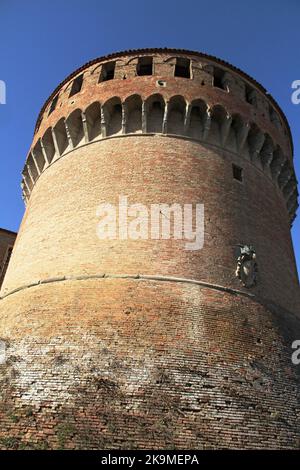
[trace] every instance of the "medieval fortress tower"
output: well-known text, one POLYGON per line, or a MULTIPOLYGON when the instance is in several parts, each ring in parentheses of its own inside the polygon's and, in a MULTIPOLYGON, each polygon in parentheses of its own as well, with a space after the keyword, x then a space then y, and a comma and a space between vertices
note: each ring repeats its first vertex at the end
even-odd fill
POLYGON ((279 106, 260 84, 234 66, 206 54, 174 49, 143 49, 117 53, 88 62, 65 79, 55 90, 41 110, 23 172, 22 186, 26 210, 1 290, 0 309, 0 338, 4 352, 0 369, 1 390, 0 413, 0 448, 144 449, 269 448, 300 448, 299 367, 292 364, 292 342, 300 338, 300 290, 290 232, 298 205, 297 182, 293 165, 293 146, 289 126, 279 106), (128 198, 128 204, 204 205, 204 243, 202 249, 186 250, 183 238, 99 238, 99 204, 118 205, 120 196, 128 198))

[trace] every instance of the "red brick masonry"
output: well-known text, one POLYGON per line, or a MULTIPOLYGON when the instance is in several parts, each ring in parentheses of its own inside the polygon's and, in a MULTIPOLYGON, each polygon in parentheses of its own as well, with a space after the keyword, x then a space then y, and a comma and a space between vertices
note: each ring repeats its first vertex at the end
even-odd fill
POLYGON ((290 231, 297 207, 297 183, 293 167, 292 142, 285 118, 273 99, 252 79, 228 64, 205 55, 169 50, 149 50, 122 53, 88 64, 63 82, 43 108, 23 173, 23 193, 27 207, 0 295, 0 338, 6 346, 6 360, 0 367, 1 394, 0 411, 0 448, 142 449, 227 448, 300 448, 299 397, 299 367, 292 364, 292 342, 300 337, 300 291, 290 231), (104 202, 118 204, 119 195, 127 196, 130 204, 205 204, 205 237, 203 250, 187 251, 184 240, 100 240, 97 236, 97 207, 104 202), (258 268, 257 285, 249 289, 243 286, 235 275, 240 243, 255 246, 258 268), (137 76, 139 58, 153 57, 152 75, 137 76), (101 81, 105 63, 116 61, 114 79, 101 81), (188 64, 190 78, 176 76, 176 64, 188 64), (83 73, 82 90, 69 97, 75 78, 83 73), (243 182, 233 178, 233 164, 243 169, 243 182), (58 91, 55 109, 48 113, 58 91))

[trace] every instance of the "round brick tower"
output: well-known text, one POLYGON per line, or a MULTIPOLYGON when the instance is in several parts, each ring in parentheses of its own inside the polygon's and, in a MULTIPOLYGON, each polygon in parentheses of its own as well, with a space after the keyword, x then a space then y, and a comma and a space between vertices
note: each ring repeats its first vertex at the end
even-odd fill
POLYGON ((23 172, 23 195, 27 207, 1 291, 0 310, 0 338, 6 355, 0 366, 1 387, 0 422, 0 448, 150 449, 217 448, 298 448, 300 440, 299 411, 299 367, 292 364, 292 342, 300 337, 300 304, 299 285, 290 232, 298 204, 297 183, 293 166, 293 147, 288 123, 278 105, 262 86, 240 70, 223 61, 201 53, 168 49, 144 49, 113 54, 87 63, 64 80, 50 96, 39 115, 32 144, 23 172), (100 203, 118 206, 120 197, 127 198, 128 204, 204 205, 204 243, 201 249, 187 249, 184 238, 118 236, 99 238, 100 203))

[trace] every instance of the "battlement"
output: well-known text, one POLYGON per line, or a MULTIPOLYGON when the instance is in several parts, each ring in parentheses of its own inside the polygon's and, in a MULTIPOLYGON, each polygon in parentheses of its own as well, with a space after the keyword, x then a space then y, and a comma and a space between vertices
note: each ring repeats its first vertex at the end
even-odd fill
POLYGON ((157 134, 177 136, 220 147, 237 155, 242 159, 249 160, 270 179, 283 194, 291 224, 295 218, 298 205, 297 182, 293 166, 293 145, 289 127, 285 117, 277 103, 259 83, 240 70, 224 61, 202 53, 175 49, 141 49, 112 54, 89 62, 68 76, 54 91, 44 105, 37 120, 33 142, 24 167, 22 184, 23 198, 27 205, 32 190, 40 175, 57 160, 78 147, 90 144, 96 141, 128 135, 157 134))
POLYGON ((214 104, 214 100, 204 100, 200 95, 190 100, 182 95, 169 96, 162 93, 155 93, 148 96, 134 94, 126 97, 114 96, 102 102, 94 101, 85 108, 77 108, 46 129, 42 136, 38 137, 30 151, 23 172, 22 186, 24 199, 26 203, 36 182, 42 173, 58 159, 79 147, 107 138, 143 134, 164 134, 192 139, 210 146, 218 146, 241 157, 249 161, 273 181, 284 197, 291 224, 294 220, 298 204, 297 180, 291 160, 286 148, 282 148, 282 143, 279 133, 270 131, 267 127, 260 126, 233 104, 226 106, 214 104))
POLYGON ((82 92, 93 84, 98 84, 108 82, 112 80, 129 80, 136 77, 163 76, 167 78, 179 77, 188 79, 202 87, 218 88, 239 98, 246 103, 251 105, 260 114, 278 128, 283 130, 290 139, 292 148, 292 141, 289 126, 284 114, 274 99, 260 84, 247 74, 223 60, 203 53, 176 49, 157 49, 141 49, 116 53, 90 61, 72 73, 56 88, 44 104, 37 120, 35 131, 37 133, 43 121, 47 118, 67 100, 78 93, 82 92))

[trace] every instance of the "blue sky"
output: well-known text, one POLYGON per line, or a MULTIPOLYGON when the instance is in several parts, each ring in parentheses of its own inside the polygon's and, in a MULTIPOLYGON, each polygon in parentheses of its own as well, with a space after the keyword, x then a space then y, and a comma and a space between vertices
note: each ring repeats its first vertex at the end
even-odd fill
MULTIPOLYGON (((300 80, 300 55, 298 49, 300 38, 299 20, 300 16, 300 3, 296 0, 255 0, 243 2, 237 0, 191 1, 177 2, 169 0, 154 0, 147 2, 132 0, 123 1, 69 0, 0 0, 0 79, 7 83, 7 105, 0 105, 0 227, 17 230, 24 212, 20 188, 21 172, 31 141, 36 118, 43 103, 59 82, 75 69, 90 59, 113 52, 131 48, 154 47, 173 47, 203 51, 228 61, 247 72, 263 85, 276 99, 288 118, 294 139, 296 171, 300 181, 300 145, 298 136, 300 128, 300 106, 291 103, 291 83, 295 80, 300 80)), ((300 268, 300 215, 295 223, 292 231, 299 272, 300 268)))

